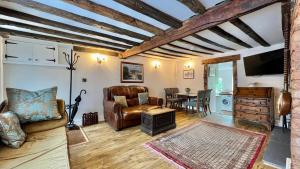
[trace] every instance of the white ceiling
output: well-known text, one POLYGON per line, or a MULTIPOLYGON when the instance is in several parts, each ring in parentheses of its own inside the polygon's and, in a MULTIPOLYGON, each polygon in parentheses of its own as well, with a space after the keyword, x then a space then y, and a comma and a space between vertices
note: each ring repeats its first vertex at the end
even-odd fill
MULTIPOLYGON (((266 41, 271 45, 281 43, 283 42, 281 19, 281 3, 277 3, 241 17, 239 18, 248 25, 266 41)), ((142 34, 150 37, 154 36, 154 34, 126 24, 86 10, 61 1, 62 0, 35 0, 35 1, 76 14, 90 18, 102 22, 108 23, 115 26, 142 34)), ((119 37, 137 42, 142 42, 142 40, 104 30, 68 19, 39 11, 34 9, 25 7, 18 4, 0 0, 0 6, 40 17, 47 19, 98 32, 119 37)), ((182 21, 186 20, 195 15, 191 10, 177 0, 143 0, 148 4, 182 21)), ((108 7, 153 25, 164 30, 168 29, 170 27, 156 20, 128 8, 112 0, 92 0, 92 1, 108 7)), ((254 47, 261 46, 259 44, 246 34, 229 22, 226 22, 218 26, 222 29, 254 47)), ((227 40, 220 36, 208 30, 201 31, 203 32, 198 32, 197 34, 219 44, 238 50, 246 48, 227 40)), ((101 37, 76 33, 45 25, 30 22, 1 15, 0 18, 29 24, 46 28, 53 29, 100 39, 123 44, 123 43, 101 37)), ((190 36, 183 39, 207 47, 225 52, 229 51, 228 49, 224 49, 207 43, 190 36)), ((223 1, 224 0, 200 0, 204 6, 208 9, 223 1)), ((181 45, 180 46, 198 51, 211 52, 188 44, 175 41, 171 44, 181 45)), ((164 44, 164 47, 174 50, 195 54, 193 52, 172 47, 164 44)), ((14 27, 15 28, 9 27, 12 29, 23 31, 37 33, 33 31, 14 27)), ((6 26, 0 25, 0 27, 8 27, 6 26)))

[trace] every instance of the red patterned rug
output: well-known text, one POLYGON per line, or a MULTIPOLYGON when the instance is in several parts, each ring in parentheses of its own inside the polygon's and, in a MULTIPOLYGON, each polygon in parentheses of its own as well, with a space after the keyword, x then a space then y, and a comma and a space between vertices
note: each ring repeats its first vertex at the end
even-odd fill
POLYGON ((251 169, 258 155, 265 140, 266 135, 240 129, 225 126, 203 121, 178 130, 162 137, 147 143, 145 146, 157 153, 180 168, 197 169, 251 169))

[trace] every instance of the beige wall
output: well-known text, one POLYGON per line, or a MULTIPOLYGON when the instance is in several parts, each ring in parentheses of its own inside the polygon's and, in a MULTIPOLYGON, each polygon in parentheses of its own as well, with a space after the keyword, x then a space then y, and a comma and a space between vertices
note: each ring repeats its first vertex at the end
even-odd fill
MULTIPOLYGON (((74 74, 73 79, 73 96, 76 97, 79 93, 80 89, 86 89, 88 93, 82 96, 82 101, 80 104, 79 112, 75 119, 76 123, 81 123, 81 117, 83 112, 99 112, 99 121, 103 120, 103 108, 102 103, 103 97, 102 88, 117 85, 134 85, 132 84, 121 84, 120 81, 120 59, 115 57, 109 57, 106 63, 98 64, 91 54, 83 53, 79 53, 80 59, 76 67, 77 69, 74 74), (87 82, 83 83, 80 79, 87 78, 87 82)), ((4 67, 5 74, 4 79, 5 83, 5 87, 13 87, 31 90, 36 90, 54 86, 58 86, 58 97, 65 99, 68 103, 69 83, 69 73, 65 68, 19 65, 5 64, 4 67)), ((141 57, 133 57, 125 60, 125 61, 130 62, 140 63, 144 64, 145 78, 144 83, 135 85, 141 85, 149 87, 150 96, 156 96, 163 97, 164 93, 163 88, 172 86, 176 86, 175 69, 176 64, 175 61, 165 60, 159 60, 161 64, 160 69, 155 69, 152 64, 153 61, 158 59, 143 58, 141 57)))

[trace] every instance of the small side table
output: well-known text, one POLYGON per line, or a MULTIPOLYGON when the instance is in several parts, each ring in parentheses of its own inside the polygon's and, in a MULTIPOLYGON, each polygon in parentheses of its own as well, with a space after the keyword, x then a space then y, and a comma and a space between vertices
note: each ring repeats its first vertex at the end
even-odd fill
POLYGON ((165 108, 160 108, 152 110, 151 110, 147 112, 142 112, 141 115, 141 131, 142 131, 152 136, 171 129, 176 128, 175 118, 176 116, 175 109, 165 108))

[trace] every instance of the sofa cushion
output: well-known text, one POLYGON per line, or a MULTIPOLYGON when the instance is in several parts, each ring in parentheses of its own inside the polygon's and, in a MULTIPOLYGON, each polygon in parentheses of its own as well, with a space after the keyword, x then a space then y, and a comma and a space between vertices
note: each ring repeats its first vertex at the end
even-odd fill
POLYGON ((34 91, 20 90, 22 89, 7 88, 8 108, 11 111, 15 112, 18 116, 21 123, 33 122, 46 120, 59 119, 61 118, 61 116, 58 112, 56 97, 57 91, 57 87, 53 87, 53 88, 46 89, 33 92, 34 91))
POLYGON ((117 103, 123 106, 124 107, 128 107, 127 103, 126 98, 125 96, 114 96, 115 103, 117 103))
POLYGON ((25 141, 26 135, 21 128, 19 121, 19 120, 16 114, 10 111, 8 111, 0 114, 0 137, 2 142, 8 146, 14 148, 19 148, 23 143, 25 141))
POLYGON ((159 106, 149 105, 138 105, 136 106, 125 108, 122 109, 123 116, 124 120, 129 120, 140 119, 141 117, 141 113, 147 111, 154 109, 159 108, 159 106))
POLYGON ((149 103, 148 98, 149 98, 149 94, 146 92, 142 93, 138 93, 138 98, 140 106, 141 105, 148 104, 149 103))
POLYGON ((47 169, 51 168, 56 169, 68 169, 70 168, 69 164, 68 149, 65 127, 60 127, 55 129, 41 132, 33 133, 28 135, 24 144, 18 149, 12 149, 6 146, 0 145, 0 168, 7 169, 13 168, 20 169, 47 169))
POLYGON ((139 86, 115 86, 108 88, 107 97, 108 100, 110 100, 114 98, 114 96, 126 96, 127 99, 131 99, 136 98, 138 97, 138 93, 148 92, 147 91, 149 90, 145 87, 139 86))
POLYGON ((138 98, 135 98, 131 99, 127 99, 127 103, 128 107, 136 106, 139 105, 139 101, 138 98))

